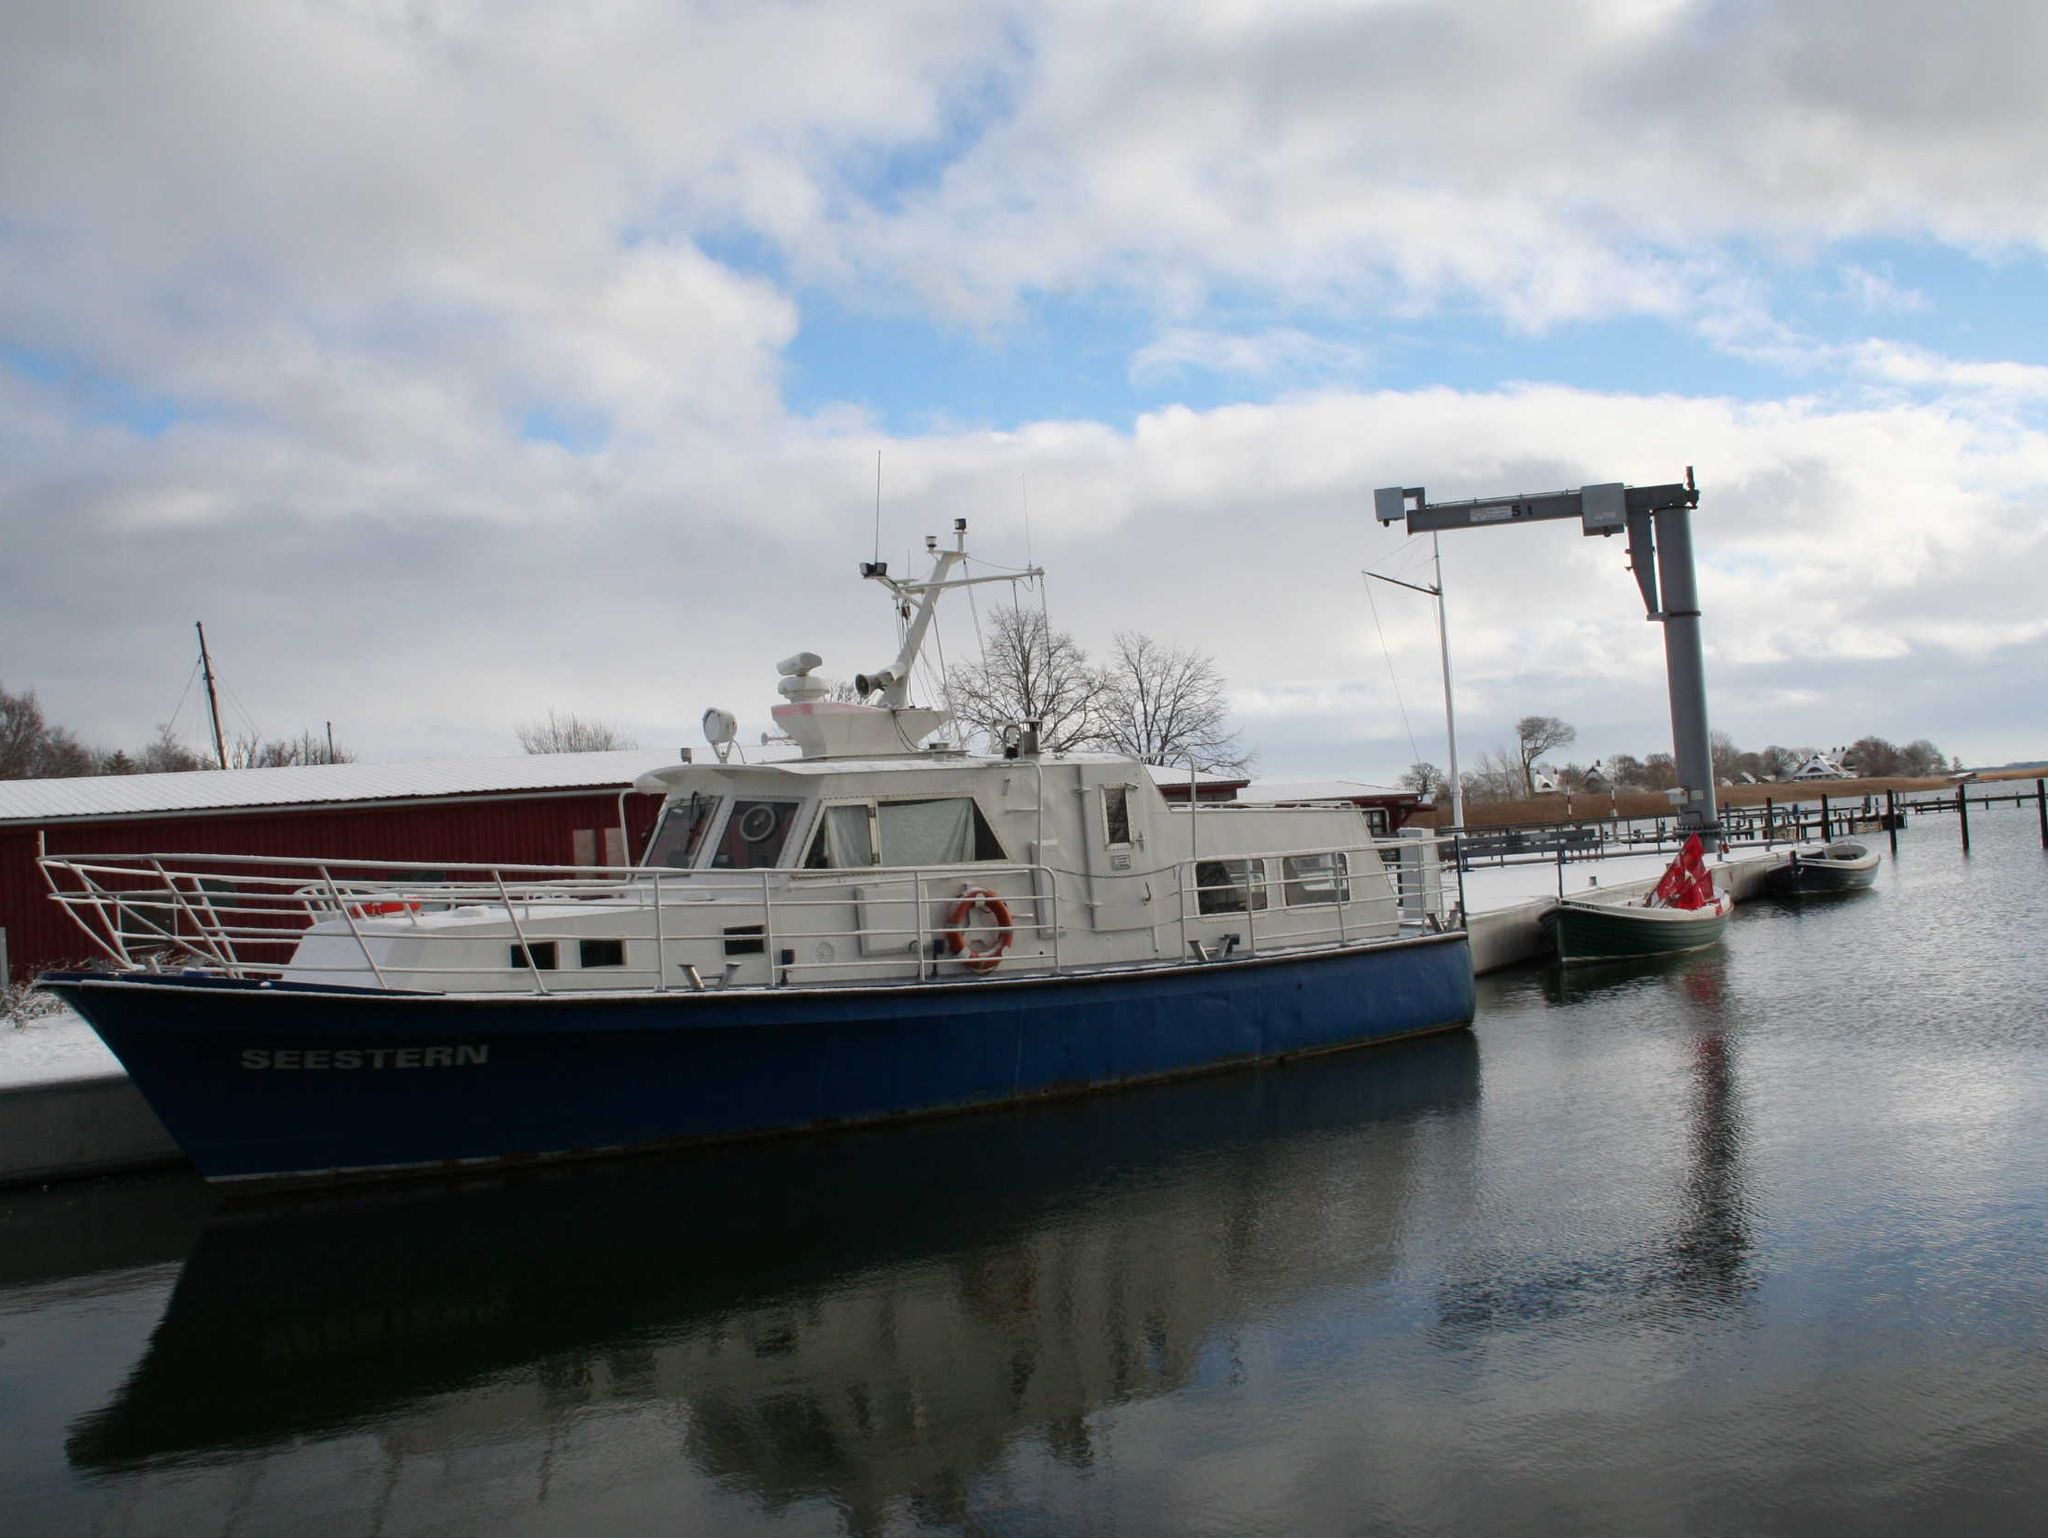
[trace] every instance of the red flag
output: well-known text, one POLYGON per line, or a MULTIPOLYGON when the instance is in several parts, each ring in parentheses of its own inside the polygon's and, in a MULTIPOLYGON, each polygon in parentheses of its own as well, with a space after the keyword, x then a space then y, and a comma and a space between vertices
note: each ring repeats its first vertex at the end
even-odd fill
POLYGON ((1645 902, 1645 906, 1654 906, 1696 909, 1711 904, 1715 899, 1712 875, 1704 860, 1704 847, 1699 835, 1692 834, 1645 902))

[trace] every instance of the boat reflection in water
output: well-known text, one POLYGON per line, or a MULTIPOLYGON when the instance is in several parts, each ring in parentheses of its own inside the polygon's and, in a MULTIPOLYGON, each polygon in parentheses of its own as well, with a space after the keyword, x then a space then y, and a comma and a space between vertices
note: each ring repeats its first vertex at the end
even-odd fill
MULTIPOLYGON (((321 1442, 372 1436, 391 1492, 406 1463, 485 1443, 525 1445, 552 1458, 570 1423, 594 1410, 647 1421, 645 1442, 607 1432, 609 1479, 673 1479, 677 1440, 697 1470, 770 1506, 824 1497, 856 1532, 876 1529, 892 1502, 940 1500, 1033 1433, 1058 1457, 1085 1458, 1092 1413, 1193 1382, 1232 1328, 1323 1284, 1369 1285, 1391 1268, 1418 1187, 1443 1223, 1471 1177, 1479 1046, 1461 1033, 1303 1064, 945 1122, 506 1177, 482 1188, 392 1190, 220 1213, 199 1238, 142 1361, 111 1403, 74 1424, 67 1447, 74 1466, 147 1484, 152 1467, 175 1462, 181 1480, 262 1460, 318 1457, 321 1442), (653 1462, 638 1474, 617 1469, 630 1445, 653 1462)), ((492 1499, 507 1498, 499 1460, 492 1499)))
MULTIPOLYGON (((1756 1289, 1752 1201, 1744 1159, 1746 1131, 1728 1033, 1726 952, 1704 951, 1527 972, 1522 979, 1553 1005, 1588 1005, 1610 1016, 1613 1029, 1665 1032, 1668 1047, 1683 1054, 1683 1098, 1671 1107, 1683 1140, 1676 1161, 1653 1174, 1640 1200, 1630 1203, 1629 1182, 1619 1171, 1612 1183, 1615 1209, 1635 1218, 1604 1246, 1529 1256, 1498 1247, 1486 1257, 1492 1264, 1455 1271, 1440 1287, 1433 1342, 1448 1349, 1471 1345, 1485 1336, 1585 1313, 1607 1322, 1667 1327, 1739 1311, 1756 1289)), ((1669 1054, 1655 1056, 1660 1077, 1673 1062, 1669 1054)))

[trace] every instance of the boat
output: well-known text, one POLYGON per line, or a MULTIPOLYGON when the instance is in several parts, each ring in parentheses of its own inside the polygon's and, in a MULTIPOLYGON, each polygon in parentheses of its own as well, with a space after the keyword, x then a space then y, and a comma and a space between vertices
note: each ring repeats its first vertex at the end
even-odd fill
POLYGON ((99 949, 99 965, 46 974, 42 982, 86 1017, 202 1175, 219 1183, 332 1181, 567 1158, 957 1111, 1271 1061, 1465 1027, 1473 1016, 1472 960, 1454 885, 1432 836, 1374 837, 1356 807, 1268 808, 1168 803, 1144 763, 1111 754, 1043 751, 1035 722, 1016 722, 978 754, 947 739, 948 711, 909 703, 909 679, 944 591, 1038 574, 955 575, 967 558, 963 520, 923 581, 891 578, 882 562, 862 565, 904 621, 896 659, 836 699, 814 652, 784 658, 773 719, 799 756, 746 763, 729 712, 705 713, 715 759, 663 767, 639 782, 664 800, 640 863, 622 867, 457 866, 224 855, 44 855, 49 889, 99 949))
POLYGON ((1771 874, 1772 890, 1782 895, 1805 895, 1828 894, 1866 889, 1873 885, 1881 859, 1879 852, 1857 841, 1839 840, 1818 849, 1804 848, 1791 850, 1787 863, 1771 874))
POLYGON ((1699 837, 1692 834, 1651 893, 1640 895, 1627 889, 1579 895, 1561 899, 1543 918, 1559 961, 1566 964, 1679 954, 1711 946, 1722 939, 1733 904, 1727 893, 1715 891, 1699 837))

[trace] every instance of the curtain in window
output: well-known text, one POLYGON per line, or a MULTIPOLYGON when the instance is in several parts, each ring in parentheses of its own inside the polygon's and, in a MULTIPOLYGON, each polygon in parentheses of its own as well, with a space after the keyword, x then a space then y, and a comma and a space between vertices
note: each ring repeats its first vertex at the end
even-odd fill
POLYGON ((969 862, 974 859, 972 800, 964 798, 883 804, 879 807, 881 863, 886 866, 912 866, 969 862))
POLYGON ((852 806, 834 806, 827 809, 825 829, 829 865, 834 868, 870 867, 875 863, 871 842, 868 807, 863 804, 852 806))

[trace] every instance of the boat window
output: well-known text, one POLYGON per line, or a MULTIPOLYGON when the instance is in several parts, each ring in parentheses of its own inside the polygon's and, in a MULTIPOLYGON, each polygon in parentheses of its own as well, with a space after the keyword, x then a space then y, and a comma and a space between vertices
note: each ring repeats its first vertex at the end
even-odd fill
POLYGON ((516 943, 509 946, 509 963, 512 967, 523 970, 558 970, 558 944, 554 941, 534 942, 530 947, 516 943))
POLYGON ((584 968, 611 967, 621 967, 625 965, 624 941, 616 939, 584 939, 579 942, 579 965, 584 968))
POLYGON ((693 864, 723 798, 693 792, 687 802, 677 802, 667 809, 651 843, 644 863, 651 867, 688 868, 693 864))
POLYGON ((1268 906, 1264 866, 1263 861, 1243 860, 1197 861, 1198 911, 1202 914, 1233 913, 1263 910, 1268 906))
POLYGON ((836 805, 825 808, 805 863, 808 869, 841 869, 875 865, 872 831, 873 805, 863 802, 850 805, 836 805))
POLYGON ((1323 853, 1283 857, 1283 903, 1288 906, 1344 902, 1350 900, 1348 874, 1345 868, 1345 856, 1340 853, 1323 853))
POLYGON ((1126 785, 1107 785, 1102 788, 1106 841, 1110 846, 1129 845, 1132 841, 1129 801, 1130 787, 1126 785))
POLYGON ((971 796, 920 801, 882 802, 878 807, 880 864, 891 867, 999 861, 1006 857, 1000 843, 971 796))
POLYGON ((839 869, 869 866, 904 867, 1003 861, 1008 857, 987 819, 971 796, 937 799, 844 804, 827 807, 803 863, 809 869, 839 869))
POLYGON ((777 866, 799 803, 795 801, 736 799, 709 863, 713 869, 756 869, 777 866))

